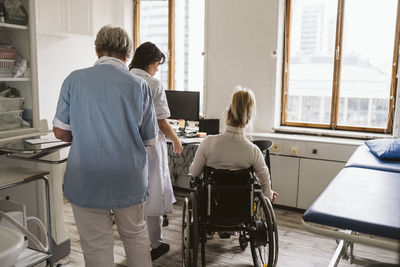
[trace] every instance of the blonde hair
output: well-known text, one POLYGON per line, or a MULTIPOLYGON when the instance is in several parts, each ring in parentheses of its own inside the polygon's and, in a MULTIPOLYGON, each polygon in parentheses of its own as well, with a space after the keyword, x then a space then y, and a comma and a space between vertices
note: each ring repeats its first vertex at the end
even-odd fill
POLYGON ((250 90, 245 88, 237 87, 235 92, 233 93, 230 106, 228 108, 229 118, 229 122, 231 126, 244 128, 249 122, 253 117, 254 112, 255 108, 255 102, 254 93, 250 90))

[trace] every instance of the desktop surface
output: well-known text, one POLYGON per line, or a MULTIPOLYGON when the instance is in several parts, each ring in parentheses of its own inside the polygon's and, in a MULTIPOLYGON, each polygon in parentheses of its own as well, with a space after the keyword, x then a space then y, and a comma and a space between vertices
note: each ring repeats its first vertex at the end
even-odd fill
MULTIPOLYGON (((189 144, 200 144, 204 138, 205 137, 190 137, 190 138, 182 136, 179 136, 179 140, 181 141, 182 145, 189 144)), ((172 141, 171 140, 167 138, 167 143, 172 143, 172 141)))
POLYGON ((179 137, 180 140, 182 144, 188 144, 197 143, 201 143, 204 138, 202 137, 179 137))

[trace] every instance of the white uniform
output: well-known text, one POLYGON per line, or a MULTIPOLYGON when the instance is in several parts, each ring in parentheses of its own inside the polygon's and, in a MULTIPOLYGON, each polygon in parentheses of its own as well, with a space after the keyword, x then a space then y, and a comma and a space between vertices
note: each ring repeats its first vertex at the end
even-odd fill
MULTIPOLYGON (((172 204, 176 201, 173 192, 168 164, 168 153, 167 149, 166 138, 160 129, 156 144, 153 146, 146 147, 148 155, 149 169, 149 197, 145 203, 145 216, 157 216, 164 215, 168 213, 172 213, 172 204)), ((142 69, 134 68, 130 72, 146 80, 151 89, 154 103, 155 111, 157 119, 164 119, 170 116, 167 100, 161 82, 142 69)))

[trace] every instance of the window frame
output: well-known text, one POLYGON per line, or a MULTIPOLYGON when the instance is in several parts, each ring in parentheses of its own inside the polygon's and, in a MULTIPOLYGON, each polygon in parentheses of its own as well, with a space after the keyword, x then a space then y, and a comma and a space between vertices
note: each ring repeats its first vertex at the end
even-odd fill
MULTIPOLYGON (((175 5, 175 0, 165 0, 168 1, 168 54, 166 55, 168 63, 168 90, 174 90, 175 65, 175 11, 174 13, 175 5)), ((140 36, 140 4, 141 0, 133 0, 134 2, 133 26, 134 50, 139 46, 140 36)))
POLYGON ((337 0, 338 5, 336 19, 335 50, 333 72, 331 109, 330 124, 322 124, 302 122, 293 122, 287 121, 287 115, 289 88, 289 81, 290 45, 292 0, 286 0, 284 32, 284 49, 282 71, 281 108, 280 113, 281 126, 290 126, 327 129, 336 130, 342 130, 362 132, 368 132, 389 134, 393 132, 394 113, 396 101, 398 79, 396 76, 398 69, 399 37, 400 33, 400 1, 398 1, 397 8, 394 43, 392 66, 392 72, 390 86, 388 120, 386 128, 380 128, 353 126, 348 126, 338 125, 340 89, 341 62, 342 56, 344 5, 345 0, 337 0))

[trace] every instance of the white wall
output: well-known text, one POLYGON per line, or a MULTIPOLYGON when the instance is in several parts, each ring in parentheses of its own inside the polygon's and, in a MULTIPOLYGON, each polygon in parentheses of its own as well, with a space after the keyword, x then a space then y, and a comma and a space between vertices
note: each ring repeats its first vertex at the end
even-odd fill
MULTIPOLYGON (((240 0, 206 0, 205 37, 204 109, 206 117, 222 119, 223 111, 228 104, 234 88, 237 84, 254 90, 257 102, 257 116, 254 131, 270 131, 273 125, 274 117, 275 102, 280 103, 280 96, 275 94, 275 87, 280 85, 281 67, 273 53, 279 46, 283 35, 279 32, 283 25, 282 21, 278 23, 278 15, 282 8, 278 1, 255 0, 244 2, 240 0)), ((93 36, 81 36, 77 35, 61 36, 39 34, 37 38, 38 46, 38 70, 40 118, 48 120, 50 128, 56 108, 59 91, 63 81, 71 71, 93 65, 96 59, 93 43, 98 30, 107 23, 123 27, 132 35, 132 17, 133 13, 132 0, 95 0, 93 4, 93 36)), ((278 49, 278 58, 281 58, 281 49, 278 49)))
POLYGON ((73 35, 63 36, 39 34, 37 37, 38 63, 38 68, 40 119, 47 119, 50 127, 52 127, 51 122, 55 114, 58 97, 63 80, 74 70, 88 67, 93 65, 97 58, 95 52, 94 45, 95 35, 101 27, 107 24, 111 24, 115 26, 123 27, 128 33, 132 37, 133 30, 132 25, 132 18, 133 10, 132 1, 128 0, 95 0, 93 3, 93 36, 73 35))
POLYGON ((282 20, 279 21, 279 12, 282 12, 283 5, 278 1, 254 0, 250 1, 234 0, 207 0, 206 5, 205 50, 205 82, 204 107, 206 117, 222 119, 222 115, 230 100, 231 95, 235 86, 239 85, 254 90, 257 103, 257 115, 254 127, 254 131, 270 131, 273 125, 276 98, 281 98, 275 94, 275 88, 280 85, 281 69, 280 64, 277 59, 281 57, 282 52, 279 46, 282 40, 282 20), (278 57, 273 56, 273 52, 278 48, 278 57))

